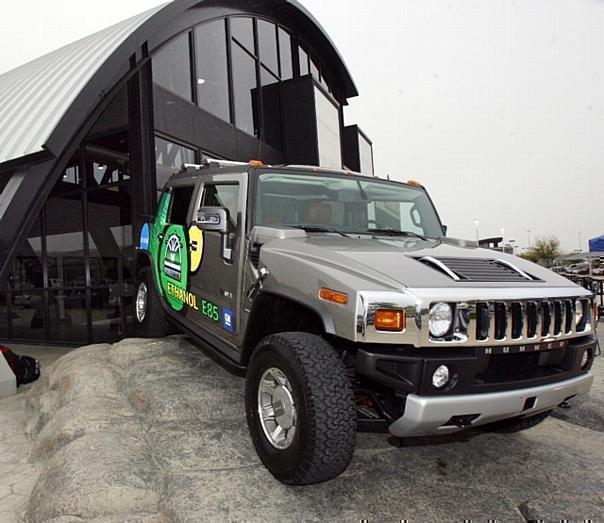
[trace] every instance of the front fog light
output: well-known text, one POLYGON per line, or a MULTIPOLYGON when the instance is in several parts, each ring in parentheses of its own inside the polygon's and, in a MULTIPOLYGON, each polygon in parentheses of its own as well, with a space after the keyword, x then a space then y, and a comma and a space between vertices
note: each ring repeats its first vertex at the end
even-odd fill
POLYGON ((440 365, 436 370, 433 375, 432 379, 432 383, 435 388, 440 389, 444 387, 449 381, 450 373, 448 367, 444 365, 440 365))
POLYGON ((590 358, 590 354, 589 350, 585 350, 582 355, 581 362, 581 369, 584 370, 586 369, 589 363, 590 358))
POLYGON ((451 306, 443 301, 432 306, 429 316, 429 329, 432 336, 436 338, 440 338, 446 335, 449 331, 451 327, 453 319, 453 315, 451 306))

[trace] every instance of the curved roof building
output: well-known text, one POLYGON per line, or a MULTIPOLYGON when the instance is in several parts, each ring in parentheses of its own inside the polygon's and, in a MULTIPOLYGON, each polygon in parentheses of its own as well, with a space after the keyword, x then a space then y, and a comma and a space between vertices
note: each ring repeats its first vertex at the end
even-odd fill
POLYGON ((343 127, 343 108, 358 91, 337 49, 312 15, 294 0, 174 0, 48 54, 0 76, 0 339, 36 341, 47 343, 84 343, 115 339, 127 333, 131 316, 134 244, 144 216, 154 213, 158 189, 181 164, 197 162, 202 154, 232 160, 258 159, 271 164, 300 163, 373 171, 371 143, 356 126, 343 127))

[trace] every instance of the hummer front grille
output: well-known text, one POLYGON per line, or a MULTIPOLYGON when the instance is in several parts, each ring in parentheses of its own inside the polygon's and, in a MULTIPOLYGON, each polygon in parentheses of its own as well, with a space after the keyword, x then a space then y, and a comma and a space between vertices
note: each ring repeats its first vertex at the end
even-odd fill
POLYGON ((540 299, 504 301, 500 300, 453 304, 456 310, 456 323, 449 335, 437 340, 431 337, 431 341, 443 343, 465 341, 507 343, 534 343, 547 340, 571 338, 589 332, 591 319, 591 303, 589 299, 549 299, 540 299))

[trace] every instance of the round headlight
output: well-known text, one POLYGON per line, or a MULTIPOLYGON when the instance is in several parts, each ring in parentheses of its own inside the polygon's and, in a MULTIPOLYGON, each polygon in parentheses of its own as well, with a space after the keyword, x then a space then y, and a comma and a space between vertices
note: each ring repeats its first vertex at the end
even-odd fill
POLYGON ((436 338, 442 337, 448 333, 451 327, 453 319, 453 315, 451 307, 449 304, 442 302, 436 304, 431 308, 429 316, 429 329, 432 336, 436 338))
POLYGON ((444 387, 449 381, 450 373, 448 367, 444 365, 440 365, 436 370, 433 375, 432 379, 432 383, 435 388, 439 389, 444 387))

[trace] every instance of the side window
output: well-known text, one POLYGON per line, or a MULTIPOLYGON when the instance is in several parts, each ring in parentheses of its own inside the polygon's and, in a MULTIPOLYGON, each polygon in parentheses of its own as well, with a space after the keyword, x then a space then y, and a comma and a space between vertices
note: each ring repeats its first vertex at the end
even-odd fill
POLYGON ((238 184, 214 184, 210 185, 206 185, 204 191, 201 203, 201 207, 219 207, 226 208, 229 212, 229 218, 232 225, 236 230, 238 224, 239 202, 239 197, 240 189, 238 184))
POLYGON ((188 226, 188 212, 190 204, 194 191, 194 186, 187 186, 185 187, 177 187, 173 189, 172 196, 172 200, 168 223, 175 225, 188 226))

